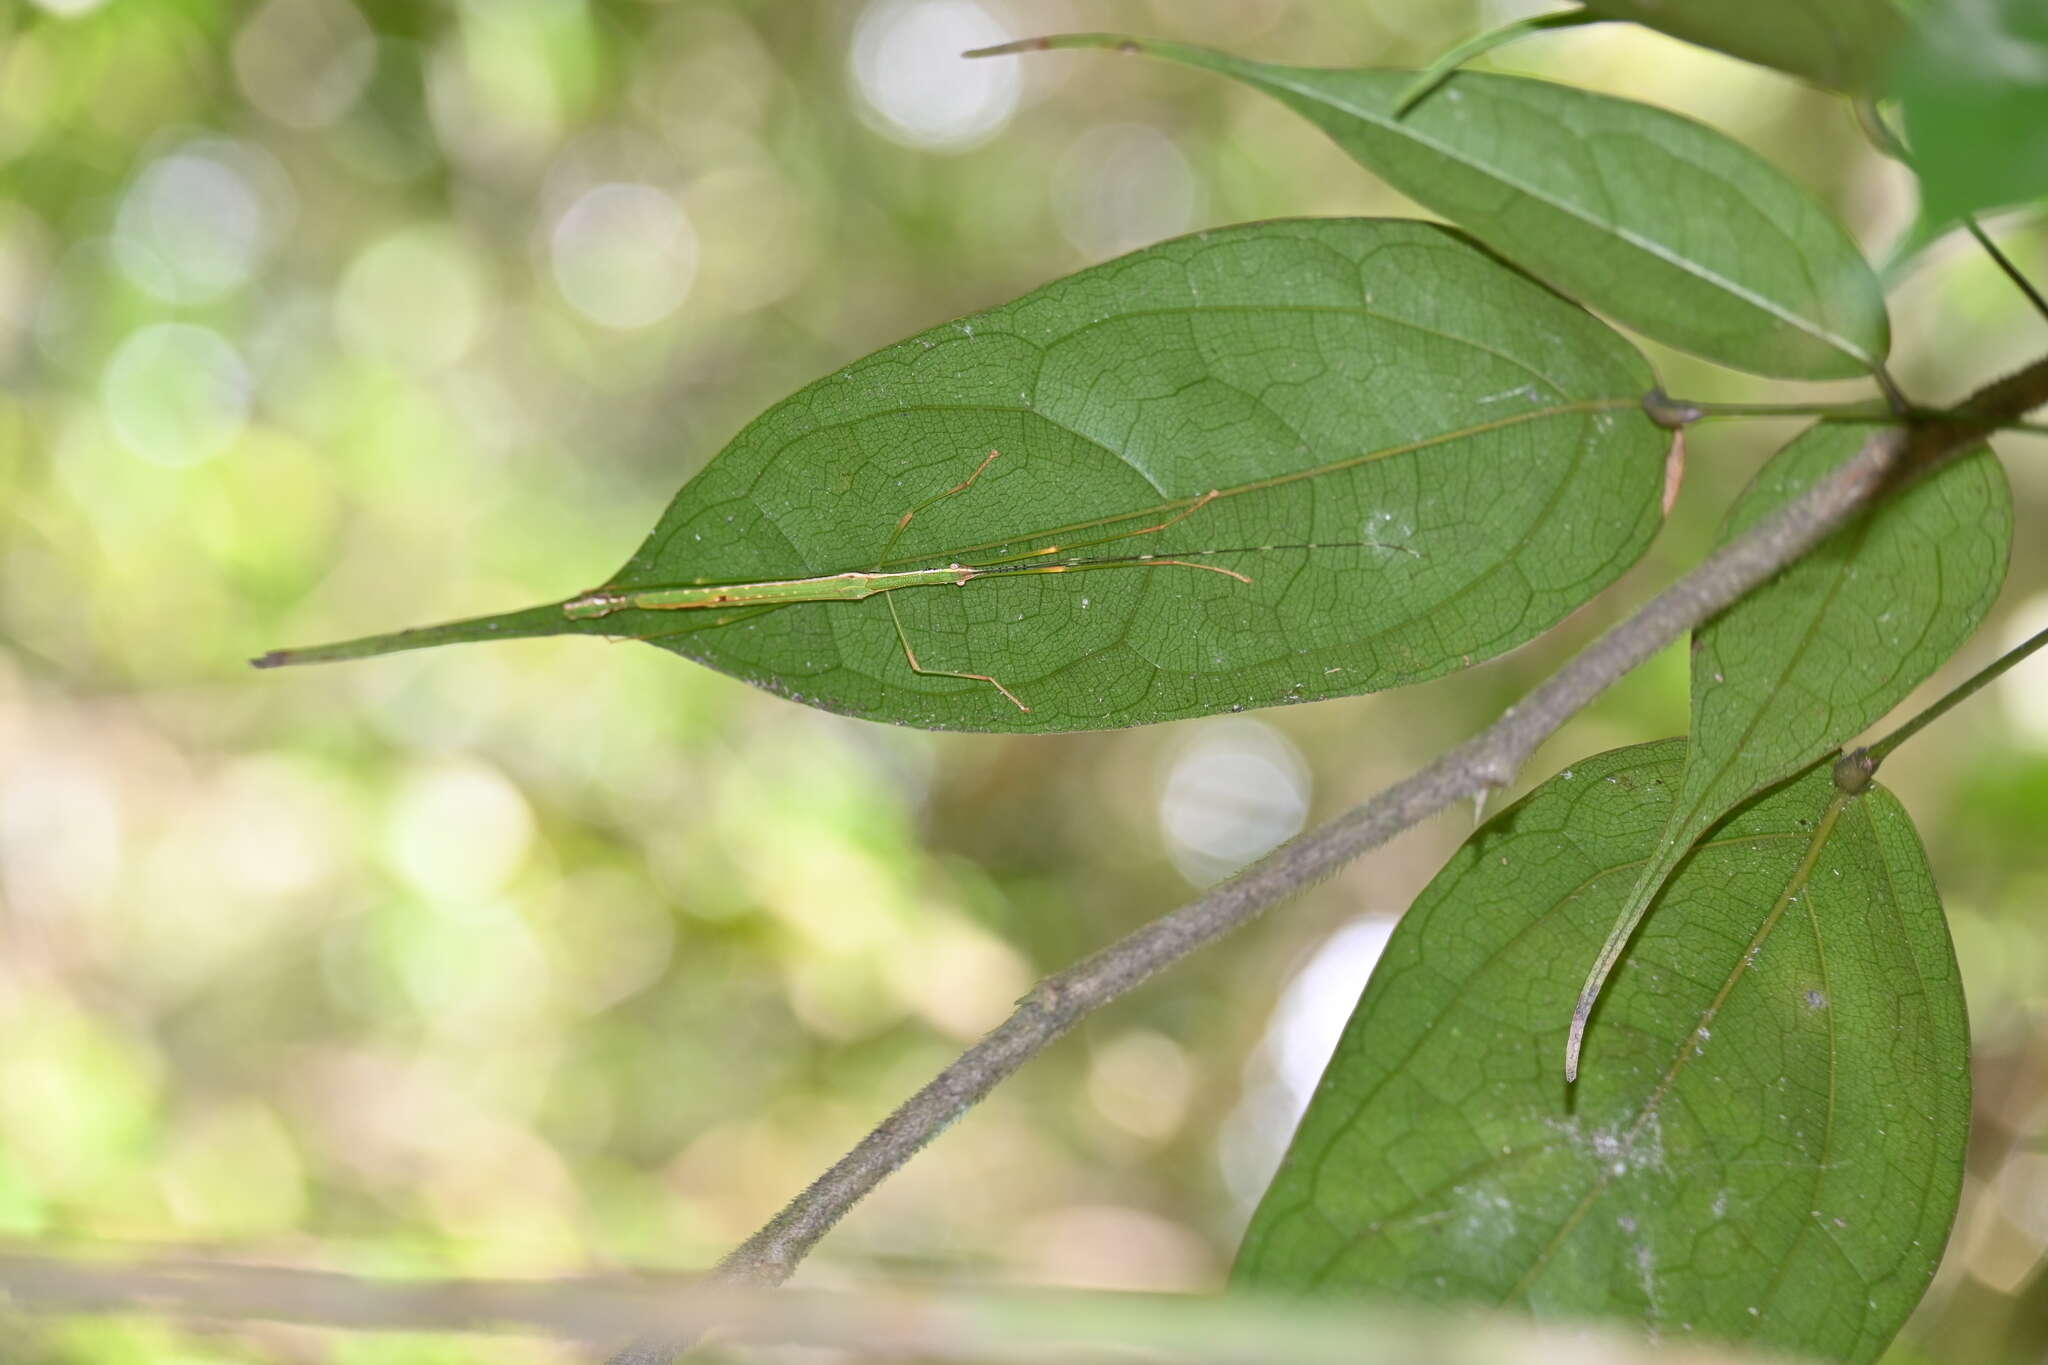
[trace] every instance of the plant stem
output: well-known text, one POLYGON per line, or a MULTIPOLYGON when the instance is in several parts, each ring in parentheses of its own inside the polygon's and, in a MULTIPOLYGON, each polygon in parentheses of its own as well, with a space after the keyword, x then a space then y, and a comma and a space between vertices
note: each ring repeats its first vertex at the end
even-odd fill
MULTIPOLYGON (((1084 1018, 1182 958, 1244 924, 1443 809, 1510 784, 1538 746, 1615 682, 1677 638, 1772 578, 1884 496, 1978 445, 1991 431, 2048 402, 2048 356, 1985 387, 1958 407, 1911 426, 1885 426, 1852 457, 1797 498, 1725 546, 1585 649, 1478 735, 1362 804, 1278 849, 1206 893, 1036 986, 1008 1019, 940 1072, 719 1265, 716 1278, 728 1284, 779 1285, 850 1208, 1034 1056, 1084 1018)), ((663 1365, 689 1342, 648 1340, 614 1355, 611 1365, 663 1365)))
POLYGON ((1975 216, 1967 215, 1961 220, 1966 229, 1998 266, 2025 295, 2043 317, 2048 319, 2048 301, 2017 265, 1988 235, 1975 216))
POLYGON ((1982 669, 1883 738, 1861 751, 1867 755, 1872 770, 1901 745, 1932 723, 2048 643, 2048 629, 2044 629, 1982 669))
POLYGON ((1729 418, 1815 417, 1825 421, 1859 421, 1882 422, 1893 420, 1896 415, 1890 404, 1885 402, 1829 403, 1723 403, 1673 399, 1668 401, 1675 406, 1689 407, 1696 411, 1698 419, 1729 418))
MULTIPOLYGON (((1711 419, 1756 419, 1810 416, 1824 422, 1891 422, 1900 418, 1889 405, 1882 402, 1844 403, 1722 403, 1674 398, 1659 393, 1645 400, 1645 406, 1659 423, 1676 428, 1711 419)), ((1999 423, 1994 430, 2048 436, 2048 423, 2015 419, 1999 423)), ((1915 409, 1904 415, 1908 421, 1934 420, 1946 415, 1939 410, 1915 409)))

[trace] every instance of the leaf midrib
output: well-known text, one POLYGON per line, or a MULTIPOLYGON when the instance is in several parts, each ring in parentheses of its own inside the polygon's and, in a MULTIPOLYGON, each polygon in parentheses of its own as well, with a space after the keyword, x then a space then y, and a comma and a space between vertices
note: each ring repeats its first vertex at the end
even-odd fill
MULTIPOLYGON (((1840 818, 1854 799, 1846 794, 1836 794, 1813 832, 1805 855, 1714 998, 1699 1015, 1699 1023, 1685 1034, 1678 1053, 1631 1123, 1622 1141, 1631 1144, 1660 1109, 1690 1061, 1702 1052, 1696 1045, 1698 1029, 1709 1027, 1740 983, 1749 975, 1752 960, 1771 939, 1793 897, 1806 887, 1840 818)), ((1597 1202, 1615 1185, 1613 1172, 1603 1169, 1584 1197, 1502 1299, 1504 1304, 1524 1295, 1597 1202)))
MULTIPOLYGON (((1468 979, 1480 976, 1531 934, 1546 926, 1554 913, 1577 898, 1597 882, 1622 872, 1637 871, 1650 863, 1651 857, 1599 867, 1568 891, 1556 896, 1550 910, 1530 921, 1470 970, 1468 979)), ((1340 1135, 1353 1126, 1360 1115, 1396 1076, 1400 1075, 1443 1024, 1452 1018, 1453 1012, 1446 1010, 1432 1017, 1402 1056, 1388 1063, 1383 1073, 1353 1103, 1345 1118, 1331 1128, 1332 1135, 1340 1135)), ((1747 845, 1774 843, 1801 837, 1793 832, 1770 832, 1703 840, 1691 852, 1747 845)), ((1383 1223, 1444 1188, 1442 1184, 1417 1194, 1408 1204, 1382 1213, 1379 1220, 1383 1223)), ((1350 1239, 1308 1278, 1316 1283, 1357 1239, 1350 1239)), ((1312 1164, 1320 1165, 1328 1150, 1317 1152, 1312 1164)), ((1642 768, 1628 768, 1617 772, 1636 772, 1642 768)))
MULTIPOLYGON (((1776 775, 1752 782, 1738 794, 1724 799, 1717 794, 1719 786, 1749 752, 1767 713, 1819 639, 1835 601, 1848 582, 1875 520, 1867 517, 1845 534, 1846 547, 1819 602, 1811 604, 1807 623, 1776 679, 1765 690, 1765 701, 1751 712, 1734 742, 1725 749, 1710 775, 1692 794, 1682 821, 1675 818, 1667 827, 1666 837, 1675 841, 1687 839, 1694 831, 1709 828, 1730 810, 1783 776, 1787 766, 1796 771, 1818 755, 1801 755, 1780 767, 1776 775)), ((1831 548, 1824 545, 1814 551, 1808 562, 1819 562, 1831 548)), ((1702 746, 1697 744, 1688 750, 1686 777, 1691 776, 1691 758, 1702 746)), ((1837 746, 1835 742, 1822 745, 1822 754, 1837 746)), ((1831 731, 1836 707, 1828 707, 1831 731)), ((1694 731, 1700 728, 1699 716, 1694 714, 1694 731)), ((1661 885, 1652 890, 1652 899, 1663 890, 1661 885)), ((1691 785, 1681 780, 1682 791, 1691 785)))
POLYGON ((1863 348, 1782 304, 1677 253, 1674 248, 1597 217, 1587 210, 1520 180, 1499 167, 1470 158, 1403 123, 1345 100, 1267 73, 1285 71, 1285 67, 1244 64, 1247 70, 1259 72, 1257 79, 1354 116, 1386 132, 1403 137, 1462 166, 1488 176, 1520 194, 1601 231, 1664 264, 1715 287, 1871 369, 1877 362, 1863 348))

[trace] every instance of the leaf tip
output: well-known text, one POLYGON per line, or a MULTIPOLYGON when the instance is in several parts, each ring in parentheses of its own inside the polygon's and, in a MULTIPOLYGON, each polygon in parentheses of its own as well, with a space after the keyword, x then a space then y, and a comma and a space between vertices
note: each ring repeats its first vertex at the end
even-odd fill
POLYGON ((1003 56, 1058 49, 1100 48, 1127 54, 1139 54, 1146 50, 1144 44, 1133 38, 1105 33, 1075 33, 1032 37, 965 51, 962 56, 970 59, 1003 56))
POLYGON ((248 660, 249 665, 258 669, 268 669, 283 666, 291 662, 289 651, 279 649, 270 651, 248 660))
POLYGON ((1050 39, 1043 37, 1013 41, 964 51, 960 55, 967 60, 1019 54, 1025 52, 1047 50, 1050 46, 1050 39))

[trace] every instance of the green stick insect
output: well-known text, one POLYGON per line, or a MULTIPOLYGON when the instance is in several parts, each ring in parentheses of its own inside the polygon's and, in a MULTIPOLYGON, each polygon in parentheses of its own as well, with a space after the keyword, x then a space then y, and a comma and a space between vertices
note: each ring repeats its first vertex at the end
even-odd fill
MULTIPOLYGON (((1218 573, 1250 585, 1249 576, 1220 565, 1195 563, 1191 558, 1147 555, 1032 563, 1063 552, 1166 531, 1222 495, 1213 489, 1158 524, 1111 536, 1065 545, 1057 544, 978 564, 955 563, 931 568, 888 571, 882 567, 919 512, 970 489, 1001 453, 993 448, 966 479, 905 511, 880 551, 873 569, 789 580, 620 591, 595 590, 564 602, 562 610, 569 619, 595 619, 624 609, 687 610, 773 606, 801 603, 863 600, 909 588, 936 586, 963 586, 977 578, 1132 567, 1182 567, 1218 573)), ((885 599, 908 665, 914 673, 987 683, 1025 714, 1032 709, 991 675, 926 667, 919 661, 892 598, 885 599)), ((1213 555, 1232 551, 1210 550, 1195 553, 1213 555)))
MULTIPOLYGON (((750 612, 806 603, 857 602, 881 595, 887 607, 908 668, 916 674, 986 683, 1023 714, 1033 709, 995 675, 927 666, 918 656, 891 594, 913 588, 960 587, 979 579, 1134 568, 1183 568, 1221 575, 1247 586, 1254 580, 1236 568, 1196 561, 1216 556, 1345 548, 1383 550, 1423 558, 1420 550, 1361 537, 1356 542, 1254 546, 1052 560, 1053 556, 1163 532, 1183 522, 1227 493, 1214 488, 1179 505, 1158 509, 1171 513, 1152 524, 1086 540, 1060 542, 990 560, 905 569, 889 569, 890 555, 919 514, 941 502, 969 491, 1002 453, 992 448, 964 480, 909 508, 898 519, 870 569, 807 577, 626 589, 593 589, 541 612, 558 612, 561 620, 586 622, 624 611, 719 611, 733 614, 705 623, 714 626, 732 624, 750 612)), ((314 647, 273 651, 251 661, 261 668, 350 659, 439 642, 437 627, 314 647)), ((644 641, 664 638, 657 633, 633 636, 644 641)), ((456 630, 474 623, 455 623, 456 630)))

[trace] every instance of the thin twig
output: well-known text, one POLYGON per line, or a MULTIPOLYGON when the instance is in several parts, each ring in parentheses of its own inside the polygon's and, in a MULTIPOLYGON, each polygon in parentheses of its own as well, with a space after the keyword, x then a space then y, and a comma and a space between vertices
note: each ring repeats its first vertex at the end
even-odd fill
POLYGON ((2012 259, 1993 241, 1974 215, 1965 215, 1962 221, 1968 232, 2044 318, 2048 318, 2048 300, 2012 259))
POLYGON ((1873 770, 1897 748, 1932 723, 2048 643, 2048 629, 2044 629, 2000 657, 1864 751, 1873 770))
MULTIPOLYGON (((1017 1069, 1080 1020, 1172 964, 1450 805, 1508 785, 1537 748, 1600 693, 1687 630, 1699 625, 1790 565, 1881 495, 1945 463, 2019 415, 2048 402, 2048 356, 2022 371, 1989 385, 1956 409, 1906 427, 1888 427, 1807 492, 1730 543, 1587 648, 1482 733, 1377 796, 1268 855, 1202 896, 1038 985, 1005 1022, 955 1060, 720 1264, 717 1274, 727 1284, 777 1286, 851 1207, 1017 1069)), ((663 1365, 688 1343, 678 1339, 639 1341, 612 1358, 611 1365, 663 1365)))

